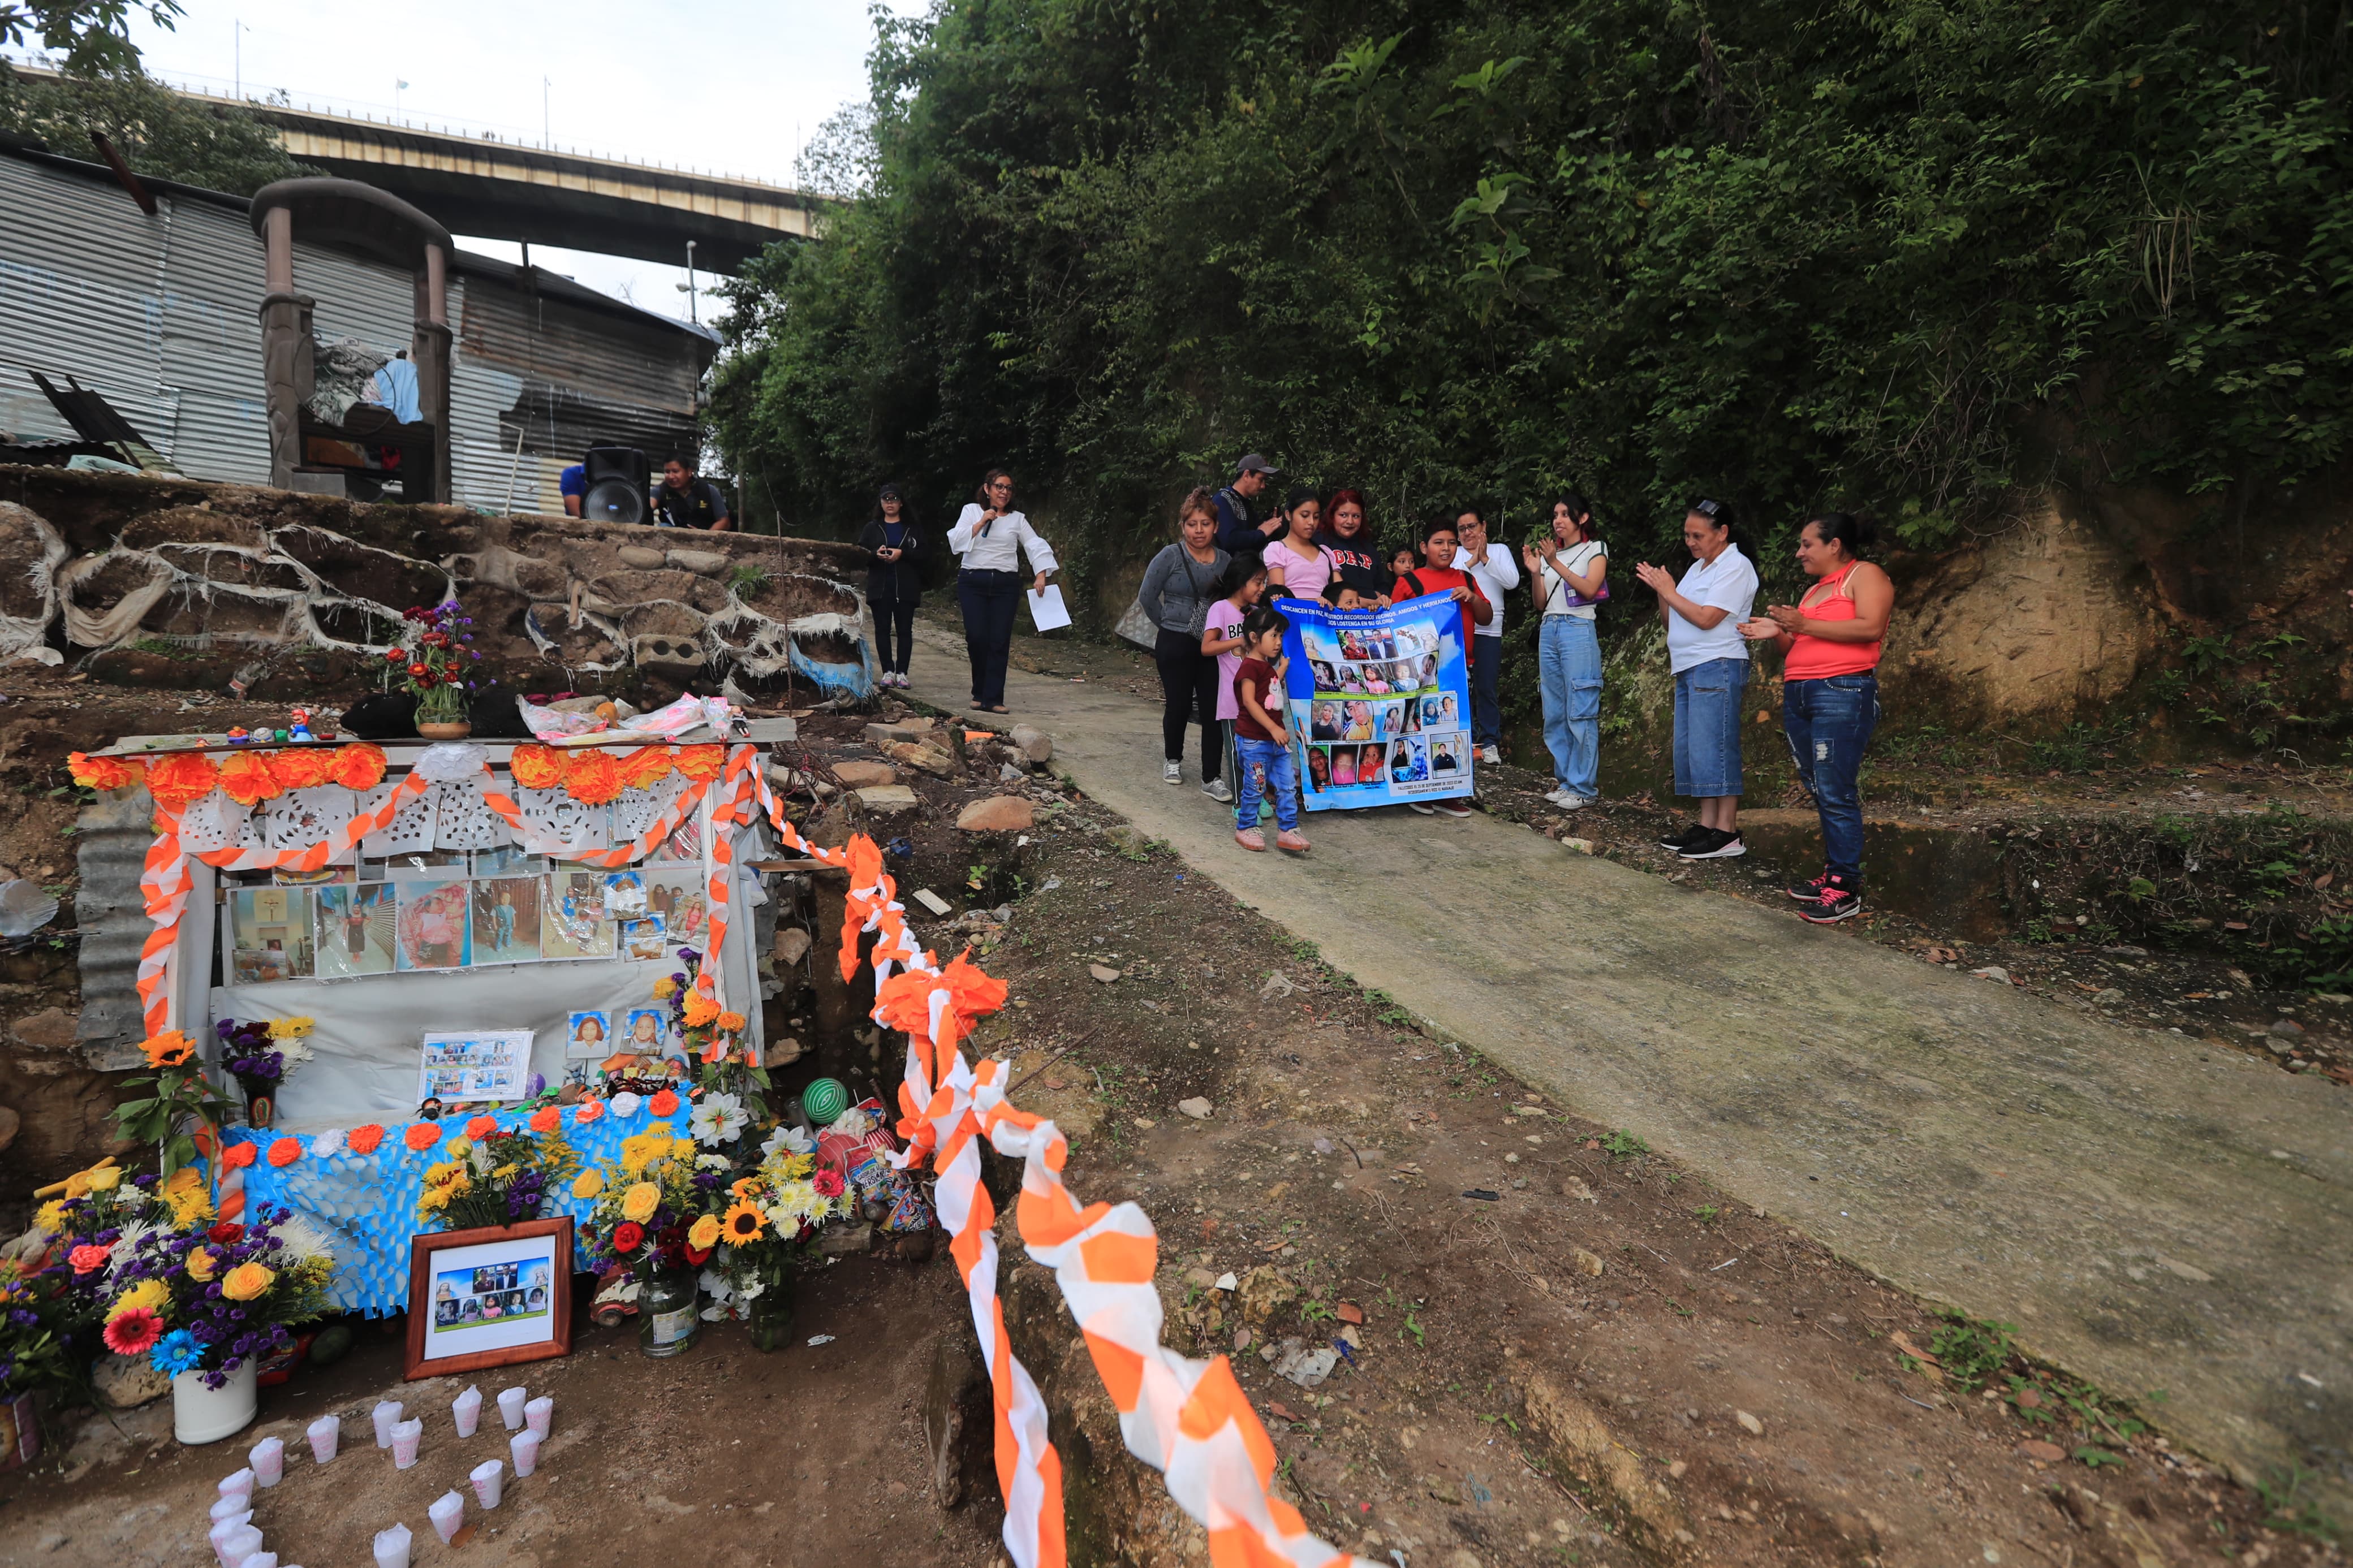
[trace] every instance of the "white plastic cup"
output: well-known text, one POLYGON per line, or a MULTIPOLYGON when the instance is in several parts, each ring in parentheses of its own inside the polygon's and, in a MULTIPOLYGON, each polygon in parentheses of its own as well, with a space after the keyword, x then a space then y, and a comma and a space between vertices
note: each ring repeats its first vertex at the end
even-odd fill
POLYGON ((538 1434, 527 1430, 514 1436, 511 1440, 511 1452, 515 1474, 519 1477, 528 1477, 533 1474, 543 1437, 538 1434))
POLYGON ((315 1463, 324 1464, 332 1460, 339 1450, 341 1417, 331 1414, 318 1418, 307 1426, 306 1433, 315 1463))
POLYGON ((480 1507, 487 1510, 497 1509, 501 1504, 505 1468, 503 1462, 494 1458, 478 1465, 470 1472, 470 1480, 480 1507))
POLYGON ((211 1506, 210 1516, 213 1522, 216 1523, 242 1513, 251 1512, 250 1499, 243 1496, 224 1494, 211 1506))
POLYGON ((475 1435, 482 1405, 482 1395, 477 1387, 470 1385, 451 1402, 457 1436, 469 1439, 475 1435))
POLYGON ((215 1522, 208 1534, 208 1541, 217 1558, 226 1562, 227 1540, 248 1525, 252 1516, 248 1510, 234 1514, 215 1522))
POLYGON ((392 1447, 396 1468, 404 1469, 413 1467, 417 1462, 421 1443, 422 1418, 412 1418, 398 1425, 394 1431, 392 1447))
POLYGON ((530 1431, 543 1439, 548 1436, 552 1420, 553 1396, 540 1396, 526 1403, 523 1411, 526 1426, 530 1431))
POLYGON ((394 1429, 402 1420, 405 1408, 401 1401, 380 1401, 372 1412, 377 1447, 387 1448, 392 1446, 394 1429))
POLYGON ((374 1536, 373 1550, 375 1568, 409 1568, 411 1533, 405 1525, 397 1523, 374 1536))
POLYGON ((450 1542, 462 1524, 464 1507, 463 1495, 453 1489, 436 1500, 429 1508, 428 1514, 437 1534, 445 1545, 450 1542))
POLYGON ((241 1564, 246 1558, 260 1551, 263 1543, 262 1531, 248 1522, 230 1531, 216 1543, 223 1563, 231 1565, 241 1564))
POLYGON ((263 1489, 274 1488, 282 1479, 284 1461, 285 1445, 281 1438, 274 1436, 262 1439, 250 1449, 248 1458, 255 1484, 263 1489))
POLYGON ((512 1433, 523 1425, 527 1393, 525 1388, 518 1386, 503 1390, 497 1396, 501 1415, 506 1429, 512 1433))
POLYGON ((249 1501, 258 1479, 254 1470, 248 1468, 240 1469, 223 1479, 217 1485, 217 1494, 222 1500, 237 1500, 241 1506, 249 1501))

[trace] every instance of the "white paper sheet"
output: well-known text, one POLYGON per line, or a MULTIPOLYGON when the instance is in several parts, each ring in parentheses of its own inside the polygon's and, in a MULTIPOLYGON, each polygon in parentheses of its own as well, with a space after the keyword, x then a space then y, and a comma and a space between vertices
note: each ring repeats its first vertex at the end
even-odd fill
POLYGON ((1069 626, 1072 623, 1058 584, 1050 584, 1042 593, 1031 591, 1026 595, 1035 630, 1041 632, 1069 626))

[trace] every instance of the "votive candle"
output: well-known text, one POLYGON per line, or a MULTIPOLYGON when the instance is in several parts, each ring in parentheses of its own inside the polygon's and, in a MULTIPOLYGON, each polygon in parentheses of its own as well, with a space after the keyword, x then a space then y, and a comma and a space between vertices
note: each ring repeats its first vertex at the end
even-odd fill
POLYGON ((274 1488, 282 1479, 285 1446, 282 1438, 273 1436, 262 1439, 250 1449, 248 1458, 255 1484, 263 1489, 274 1488))
POLYGON ((526 1388, 519 1386, 503 1390, 497 1395, 500 1412, 506 1429, 512 1432, 522 1426, 527 1395, 526 1388))
POLYGON ((237 1495, 223 1495, 210 1508, 211 1520, 216 1523, 241 1513, 250 1513, 250 1498, 237 1495))
POLYGON ((411 1532, 404 1524, 396 1523, 390 1528, 375 1534, 373 1543, 374 1559, 376 1568, 409 1568, 411 1532))
POLYGON ((224 1500, 236 1500, 242 1503, 249 1500, 255 1487, 257 1478, 250 1467, 238 1470, 223 1479, 217 1485, 216 1490, 220 1499, 224 1500))
POLYGON ((396 1468, 405 1469, 412 1467, 417 1460, 421 1440, 422 1418, 413 1418, 402 1423, 395 1428, 392 1447, 396 1468))
POLYGON ((543 1395, 529 1401, 524 1406, 524 1419, 530 1431, 543 1439, 548 1436, 552 1419, 553 1397, 543 1395))
POLYGON ((519 1477, 527 1477, 533 1474, 542 1441, 539 1434, 526 1430, 512 1437, 510 1446, 515 1474, 519 1477))
POLYGON ((339 1449, 341 1419, 339 1415, 331 1414, 320 1417, 309 1424, 306 1432, 315 1463, 323 1464, 334 1459, 339 1449))
POLYGON ((428 1510, 429 1518, 441 1542, 446 1544, 451 1542, 460 1526, 463 1518, 464 1501, 462 1494, 453 1489, 436 1500, 428 1510))
POLYGON ((261 1549, 263 1542, 262 1531, 248 1522, 228 1532, 217 1544, 221 1559, 226 1564, 241 1564, 245 1559, 261 1549))
POLYGON ((226 1562, 227 1542, 230 1538, 248 1526, 252 1517, 250 1511, 240 1512, 215 1522, 208 1534, 208 1541, 216 1553, 216 1558, 226 1562))
POLYGON ((403 1420, 404 1405, 401 1401, 380 1401, 372 1411, 377 1447, 386 1448, 391 1447, 393 1429, 403 1420))
POLYGON ((501 1500, 504 1462, 493 1458, 478 1465, 470 1472, 470 1479, 476 1496, 481 1506, 486 1510, 498 1509, 501 1500))
POLYGON ((469 1438, 475 1435, 482 1404, 482 1396, 478 1387, 470 1385, 451 1402, 457 1436, 461 1438, 469 1438))

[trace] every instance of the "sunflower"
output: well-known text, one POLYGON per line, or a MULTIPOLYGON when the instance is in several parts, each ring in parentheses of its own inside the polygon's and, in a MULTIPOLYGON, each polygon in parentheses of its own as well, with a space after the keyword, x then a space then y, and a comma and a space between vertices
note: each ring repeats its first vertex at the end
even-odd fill
POLYGON ((719 1219, 706 1213, 698 1218, 688 1232, 687 1245, 694 1250, 706 1253, 721 1239, 722 1228, 719 1219))
POLYGON ((738 1201, 729 1208, 721 1226, 722 1237, 733 1245, 741 1245, 760 1239, 765 1233, 764 1216, 758 1207, 747 1201, 738 1201))
POLYGON ((651 1218, 660 1204, 660 1189, 652 1182, 638 1182, 625 1194, 622 1202, 622 1212, 625 1218, 642 1224, 651 1218))
POLYGON ((142 1041, 141 1047, 150 1066, 158 1068, 183 1066, 195 1056, 195 1046, 184 1032, 179 1030, 166 1030, 142 1041))

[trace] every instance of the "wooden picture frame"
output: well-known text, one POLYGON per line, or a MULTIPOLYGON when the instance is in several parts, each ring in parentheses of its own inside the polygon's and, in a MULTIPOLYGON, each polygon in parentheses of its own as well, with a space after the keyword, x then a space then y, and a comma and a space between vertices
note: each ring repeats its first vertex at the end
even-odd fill
POLYGON ((571 1348, 574 1221, 567 1215, 498 1226, 414 1235, 411 1239, 410 1283, 404 1378, 411 1381, 568 1355, 571 1348))

